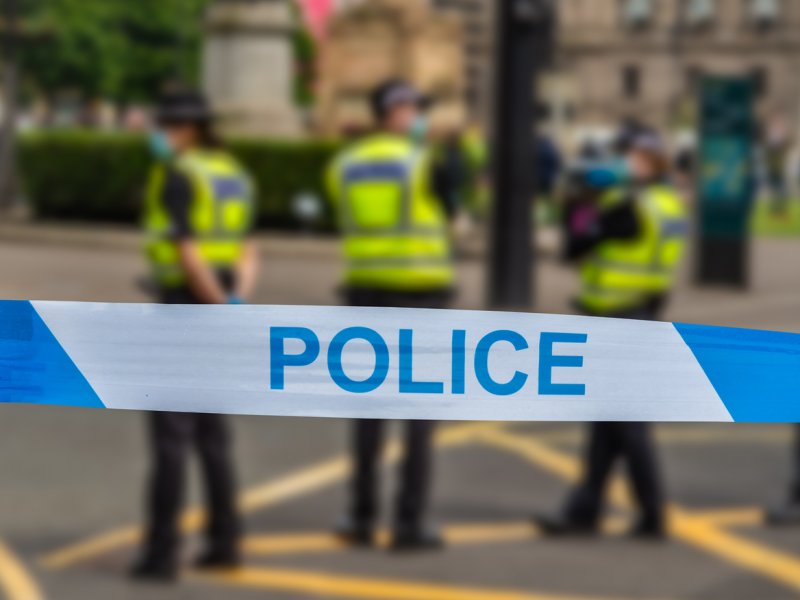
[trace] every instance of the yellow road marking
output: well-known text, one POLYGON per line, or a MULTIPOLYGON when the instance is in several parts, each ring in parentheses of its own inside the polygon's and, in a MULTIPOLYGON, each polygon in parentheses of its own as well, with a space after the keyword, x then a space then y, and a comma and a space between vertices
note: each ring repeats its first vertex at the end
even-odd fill
MULTIPOLYGON (((800 590, 800 558, 743 538, 722 529, 712 521, 696 517, 681 507, 670 506, 670 522, 671 532, 677 539, 745 569, 771 579, 796 590, 800 590)), ((568 454, 553 449, 532 438, 502 430, 487 430, 479 434, 478 438, 493 446, 513 452, 529 461, 569 481, 574 481, 580 476, 581 468, 579 461, 568 454)), ((630 499, 619 477, 615 477, 609 493, 613 502, 624 507, 630 507, 630 499)))
POLYGON ((448 544, 461 545, 507 542, 530 539, 539 534, 537 530, 532 523, 518 522, 519 523, 496 524, 475 524, 455 525, 446 528, 444 532, 445 539, 448 544))
MULTIPOLYGON (((274 506, 281 503, 316 491, 345 478, 349 472, 350 464, 349 455, 342 455, 297 471, 247 490, 240 496, 239 503, 241 510, 245 513, 274 506)), ((135 525, 118 528, 46 554, 40 560, 43 565, 50 568, 64 568, 119 548, 139 543, 142 535, 142 527, 135 525)), ((471 423, 446 427, 437 435, 436 444, 440 447, 449 447, 465 443, 478 432, 501 427, 496 423, 471 423)), ((184 532, 195 531, 201 527, 205 519, 205 510, 193 506, 182 513, 181 526, 184 532)), ((396 441, 387 446, 385 461, 390 463, 398 460, 402 451, 402 445, 396 441)))
MULTIPOLYGON (((254 535, 245 537, 243 545, 245 552, 259 555, 280 555, 333 552, 349 548, 332 533, 314 532, 282 535, 254 535)), ((538 534, 532 523, 518 522, 505 524, 479 524, 457 525, 448 527, 443 531, 446 542, 450 545, 461 545, 504 542, 531 539, 538 534)), ((390 532, 382 529, 377 535, 376 544, 380 547, 388 547, 390 540, 390 532)))
MULTIPOLYGON (((300 533, 257 535, 247 536, 242 543, 245 553, 263 556, 334 552, 347 549, 348 545, 329 532, 308 532, 300 533)), ((488 544, 529 540, 539 537, 540 533, 533 523, 524 521, 500 524, 494 523, 479 523, 459 524, 447 526, 443 532, 447 545, 452 546, 479 544, 488 544)), ((623 518, 611 518, 604 525, 604 530, 611 534, 622 532, 627 520, 623 518)), ((388 546, 390 539, 390 532, 382 529, 377 535, 376 545, 384 548, 388 546)))
POLYGON ((423 583, 414 583, 398 580, 353 577, 303 571, 245 568, 230 572, 204 577, 227 584, 239 586, 302 593, 328 597, 374 600, 591 600, 587 597, 548 595, 524 592, 469 588, 423 583))
POLYGON ((2 542, 0 542, 0 590, 5 590, 5 594, 8 600, 41 600, 43 596, 36 583, 13 552, 2 542))
POLYGON ((693 519, 710 523, 718 527, 739 527, 759 525, 764 523, 764 509, 757 507, 743 507, 741 508, 727 508, 711 510, 692 511, 691 515, 693 519))
POLYGON ((312 553, 323 553, 337 551, 347 548, 346 544, 330 533, 308 533, 306 534, 271 535, 254 535, 246 536, 242 544, 242 548, 246 554, 265 555, 288 555, 312 553))
POLYGON ((771 548, 760 543, 743 538, 706 521, 699 520, 679 509, 673 509, 672 530, 675 536, 683 541, 740 567, 762 575, 795 590, 800 590, 800 559, 790 554, 771 548))

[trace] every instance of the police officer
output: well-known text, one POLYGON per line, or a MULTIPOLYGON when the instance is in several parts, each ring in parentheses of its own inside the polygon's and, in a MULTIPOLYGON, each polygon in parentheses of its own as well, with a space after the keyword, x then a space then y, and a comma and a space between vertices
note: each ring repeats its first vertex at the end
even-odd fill
MULTIPOLYGON (((221 148, 213 129, 213 115, 205 99, 192 91, 174 91, 165 95, 157 111, 158 128, 150 137, 151 148, 158 162, 151 175, 145 200, 144 223, 147 236, 146 250, 159 290, 160 302, 167 304, 238 304, 252 292, 257 267, 255 246, 247 238, 252 222, 253 189, 249 178, 238 163, 221 148)), ((232 567, 238 564, 240 525, 235 503, 235 484, 230 452, 230 436, 223 415, 155 412, 150 415, 153 466, 148 503, 148 523, 144 551, 132 571, 133 577, 168 580, 176 577, 179 540, 178 519, 184 493, 187 452, 193 447, 198 451, 205 480, 209 513, 206 551, 197 558, 196 565, 202 568, 232 567)))
MULTIPOLYGON (((329 172, 329 188, 338 209, 343 235, 346 298, 351 306, 442 308, 446 306, 454 283, 454 271, 451 261, 451 246, 447 231, 447 214, 441 198, 453 195, 444 190, 432 166, 432 157, 424 143, 426 126, 424 111, 427 101, 414 87, 401 80, 392 80, 381 85, 372 93, 371 104, 380 131, 355 143, 336 158, 329 172)), ((425 525, 423 519, 428 500, 432 438, 435 423, 428 421, 406 422, 405 458, 401 470, 401 482, 395 510, 392 548, 400 550, 435 548, 443 544, 439 533, 425 525)), ((338 535, 349 544, 372 545, 377 514, 378 462, 384 434, 384 422, 377 420, 365 420, 354 423, 354 471, 351 509, 337 528, 338 535)))
MULTIPOLYGON (((676 268, 683 249, 687 224, 683 202, 673 187, 667 182, 668 162, 660 139, 653 132, 639 132, 625 143, 629 184, 614 186, 601 195, 593 213, 587 213, 585 205, 580 206, 580 214, 567 213, 567 256, 580 261, 581 290, 577 303, 583 313, 596 316, 650 320, 658 320, 674 281, 676 268)), ((655 452, 648 424, 601 422, 591 426, 583 479, 570 496, 564 510, 558 516, 538 516, 533 519, 547 535, 595 533, 598 526, 603 493, 615 462, 619 459, 626 461, 640 511, 639 519, 632 532, 635 536, 657 538, 665 536, 663 497, 655 452)))

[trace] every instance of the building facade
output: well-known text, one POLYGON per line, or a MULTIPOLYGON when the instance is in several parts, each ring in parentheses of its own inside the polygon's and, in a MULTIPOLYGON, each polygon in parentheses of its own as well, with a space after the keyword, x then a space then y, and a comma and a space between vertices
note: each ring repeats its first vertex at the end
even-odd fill
POLYGON ((634 116, 664 128, 673 129, 693 126, 696 85, 703 73, 750 75, 756 81, 759 92, 759 110, 763 119, 780 118, 795 123, 800 109, 800 22, 800 0, 559 0, 559 45, 557 70, 550 78, 547 114, 561 127, 582 131, 612 127, 623 118, 634 116))
POLYGON ((462 23, 466 82, 467 106, 473 119, 484 120, 488 115, 491 105, 493 46, 496 3, 492 0, 429 0, 433 9, 454 15, 462 23))
POLYGON ((316 121, 318 130, 326 134, 361 131, 372 125, 368 100, 369 94, 374 87, 388 78, 401 77, 413 82, 434 100, 431 119, 434 129, 447 130, 460 127, 467 119, 467 83, 461 24, 455 18, 433 11, 424 1, 400 0, 374 0, 355 2, 351 1, 330 20, 320 58, 316 121))

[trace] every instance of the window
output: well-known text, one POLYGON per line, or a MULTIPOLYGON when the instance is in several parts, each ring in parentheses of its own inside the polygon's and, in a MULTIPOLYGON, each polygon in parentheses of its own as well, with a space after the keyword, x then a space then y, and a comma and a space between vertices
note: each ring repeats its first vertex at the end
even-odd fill
POLYGON ((690 66, 686 72, 686 88, 689 93, 694 93, 698 91, 704 74, 703 69, 697 66, 690 66))
POLYGON ((545 123, 549 121, 553 118, 553 107, 549 102, 545 101, 538 101, 534 107, 536 120, 541 123, 543 122, 545 123))
POLYGON ((753 81, 756 95, 760 97, 768 94, 770 82, 769 79, 769 72, 764 66, 756 66, 751 71, 751 77, 753 81))
POLYGON ((687 0, 685 17, 688 24, 693 27, 703 27, 708 25, 713 21, 715 13, 715 0, 687 0))
POLYGON ((624 22, 628 27, 637 28, 643 27, 649 24, 653 16, 653 0, 624 0, 623 13, 624 22))
POLYGON ((780 0, 750 0, 750 6, 751 16, 756 25, 767 27, 774 25, 780 17, 780 0))
POLYGON ((622 80, 623 96, 627 99, 637 99, 641 94, 641 69, 636 65, 628 65, 622 68, 622 80))

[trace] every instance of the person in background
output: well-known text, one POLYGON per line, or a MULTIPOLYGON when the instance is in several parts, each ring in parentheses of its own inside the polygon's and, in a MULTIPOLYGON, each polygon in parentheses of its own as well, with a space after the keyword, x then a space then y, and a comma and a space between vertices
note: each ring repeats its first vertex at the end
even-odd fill
POLYGON ((552 199, 555 189, 563 168, 563 163, 560 151, 551 137, 547 135, 541 134, 536 137, 536 192, 537 196, 550 200, 552 199))
MULTIPOLYGON (((145 202, 144 225, 147 237, 146 250, 158 289, 159 301, 164 304, 241 304, 253 291, 257 269, 257 248, 248 237, 252 228, 254 191, 250 178, 233 157, 222 148, 213 128, 213 114, 207 102, 200 94, 190 91, 173 91, 163 96, 156 117, 159 128, 151 134, 150 144, 157 161, 150 178, 145 202)), ((240 522, 237 514, 235 480, 230 448, 230 436, 225 419, 222 415, 161 412, 152 412, 150 416, 153 463, 148 505, 148 521, 142 554, 130 573, 137 578, 172 580, 178 575, 179 515, 185 488, 187 453, 194 448, 198 452, 205 480, 208 505, 207 548, 196 560, 196 566, 202 568, 231 568, 239 563, 240 522)))
MULTIPOLYGON (((345 266, 345 294, 349 305, 370 307, 444 308, 449 304, 455 280, 448 229, 448 209, 444 201, 454 192, 440 189, 442 178, 435 175, 432 155, 426 143, 427 123, 424 110, 429 102, 412 86, 403 80, 390 80, 381 85, 372 93, 371 102, 378 131, 354 143, 335 158, 328 174, 328 186, 338 212, 342 231, 345 266)), ((405 457, 401 469, 401 482, 394 515, 392 548, 398 550, 417 550, 439 548, 443 543, 441 535, 425 523, 431 476, 433 421, 408 421, 406 425, 405 457)), ((360 420, 354 423, 354 474, 352 482, 352 505, 337 527, 337 534, 345 542, 356 545, 373 545, 378 514, 378 472, 385 422, 378 420, 360 420)))
MULTIPOLYGON (((675 279, 675 271, 684 248, 687 225, 684 203, 667 178, 669 167, 665 149, 657 135, 645 130, 628 134, 617 146, 626 159, 628 183, 617 183, 599 195, 591 211, 586 203, 580 203, 574 208, 568 207, 566 217, 566 257, 580 262, 581 290, 577 302, 580 312, 593 316, 653 320, 660 318, 675 279)), ((631 422, 599 422, 591 425, 583 478, 569 497, 564 509, 559 515, 535 515, 534 521, 546 535, 593 534, 599 528, 603 495, 615 464, 619 458, 627 463, 641 515, 631 534, 639 537, 660 538, 665 535, 664 502, 655 450, 648 424, 631 422)))
POLYGON ((769 126, 763 148, 765 179, 771 205, 772 216, 783 217, 788 216, 789 200, 789 187, 786 175, 788 160, 791 148, 791 140, 786 127, 781 120, 776 120, 769 126))

